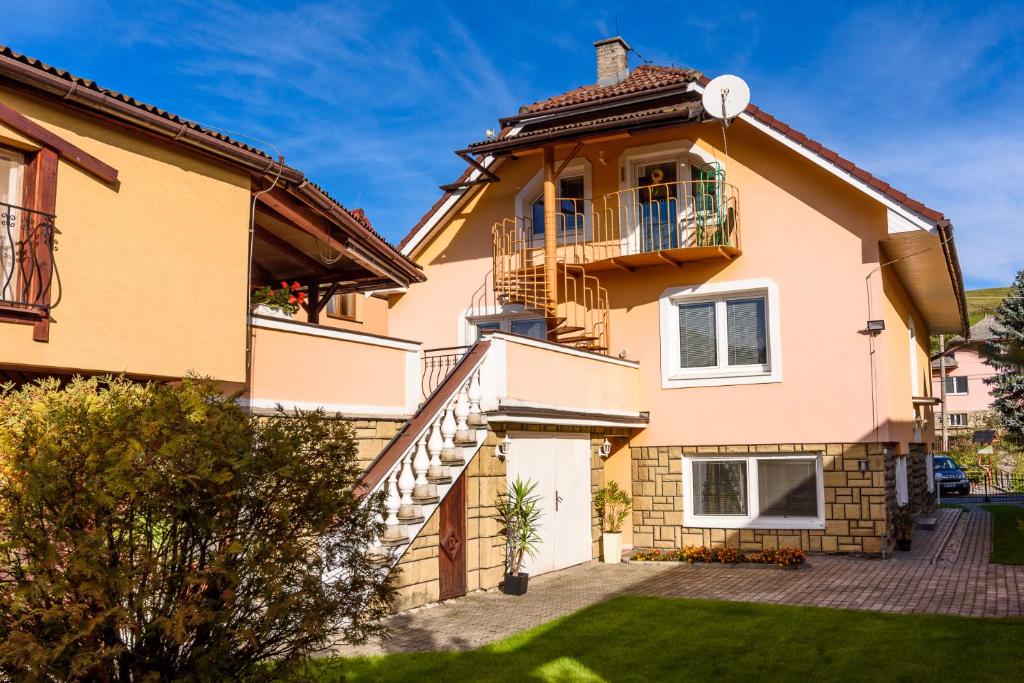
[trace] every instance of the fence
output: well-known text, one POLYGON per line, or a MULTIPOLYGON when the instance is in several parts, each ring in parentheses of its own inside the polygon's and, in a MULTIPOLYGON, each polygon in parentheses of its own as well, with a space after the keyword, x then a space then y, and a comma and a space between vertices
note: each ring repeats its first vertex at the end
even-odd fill
POLYGON ((467 346, 456 346, 423 350, 423 368, 421 378, 421 392, 424 399, 431 395, 436 388, 441 384, 471 347, 467 346))

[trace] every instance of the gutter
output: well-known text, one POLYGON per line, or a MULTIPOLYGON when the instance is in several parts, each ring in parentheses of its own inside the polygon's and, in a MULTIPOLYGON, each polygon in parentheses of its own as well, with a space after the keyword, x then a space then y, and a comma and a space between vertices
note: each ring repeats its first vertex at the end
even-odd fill
POLYGON ((960 313, 962 327, 961 332, 966 344, 970 337, 970 328, 962 272, 953 238, 953 227, 949 219, 942 219, 935 224, 938 231, 948 270, 955 292, 960 313))

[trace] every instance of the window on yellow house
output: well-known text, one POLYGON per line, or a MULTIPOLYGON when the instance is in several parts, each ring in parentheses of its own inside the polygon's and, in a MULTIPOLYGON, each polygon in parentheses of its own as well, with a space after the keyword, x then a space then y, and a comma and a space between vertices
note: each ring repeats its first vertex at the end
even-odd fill
POLYGON ((327 315, 332 318, 345 320, 358 321, 357 300, 357 293, 340 293, 331 297, 327 304, 326 311, 327 315))
POLYGON ((19 208, 23 204, 22 191, 22 177, 23 157, 16 152, 0 149, 0 301, 15 299, 17 283, 15 264, 16 254, 16 243, 20 238, 20 229, 24 212, 19 208))

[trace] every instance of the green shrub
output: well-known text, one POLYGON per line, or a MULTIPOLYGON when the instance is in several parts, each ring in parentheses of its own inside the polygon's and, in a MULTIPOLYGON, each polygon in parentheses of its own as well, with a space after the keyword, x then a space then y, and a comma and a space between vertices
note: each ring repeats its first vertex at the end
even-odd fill
POLYGON ((269 673, 268 660, 282 662, 279 672, 336 636, 356 643, 381 631, 375 619, 386 613, 394 588, 363 550, 380 528, 381 497, 362 505, 352 492, 359 472, 351 426, 312 412, 264 419, 250 416, 207 381, 187 380, 175 386, 77 378, 62 389, 55 380, 0 393, 0 673, 21 680, 237 680, 269 673))

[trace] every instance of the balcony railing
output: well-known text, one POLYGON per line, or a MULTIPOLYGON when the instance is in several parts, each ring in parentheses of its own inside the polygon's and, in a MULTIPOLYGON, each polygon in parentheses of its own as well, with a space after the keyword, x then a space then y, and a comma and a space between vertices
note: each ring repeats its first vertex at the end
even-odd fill
MULTIPOLYGON (((660 183, 623 189, 595 199, 558 198, 556 220, 558 259, 566 263, 614 265, 639 265, 722 257, 731 258, 740 253, 739 228, 739 194, 736 188, 720 179, 660 183)), ((536 225, 530 216, 507 220, 495 227, 498 233, 521 231, 521 239, 527 250, 542 250, 544 245, 543 226, 536 225)))
POLYGON ((0 202, 0 307, 24 310, 28 313, 45 313, 59 302, 59 278, 53 259, 56 216, 0 202))
POLYGON ((423 365, 421 379, 421 392, 424 399, 430 396, 434 391, 448 376, 471 347, 467 346, 456 346, 423 350, 423 365))

